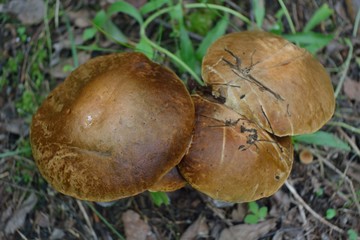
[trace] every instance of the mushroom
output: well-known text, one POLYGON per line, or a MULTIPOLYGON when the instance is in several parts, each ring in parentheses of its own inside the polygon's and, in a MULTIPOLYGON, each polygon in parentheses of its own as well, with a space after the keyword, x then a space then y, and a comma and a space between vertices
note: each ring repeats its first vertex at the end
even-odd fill
POLYGON ((330 79, 323 66, 307 51, 274 34, 257 31, 244 31, 223 36, 210 46, 203 60, 202 75, 206 84, 212 87, 214 96, 225 98, 225 105, 255 122, 270 133, 281 136, 310 133, 319 130, 333 115, 335 104, 334 93, 330 79))
POLYGON ((42 175, 55 189, 63 193, 80 199, 103 202, 110 201, 134 195, 143 192, 151 187, 180 162, 187 149, 191 139, 194 122, 194 106, 187 90, 179 78, 170 70, 150 61, 145 55, 138 53, 118 53, 94 58, 73 71, 66 80, 52 91, 33 117, 30 138, 34 159, 42 175))
POLYGON ((174 167, 152 186, 149 189, 149 191, 154 192, 171 192, 179 189, 185 187, 186 183, 185 179, 181 176, 177 167, 174 167))
POLYGON ((192 97, 195 105, 196 118, 193 138, 190 149, 178 166, 181 174, 191 186, 217 200, 232 202, 243 202, 252 201, 269 196, 276 192, 283 184, 289 175, 293 161, 293 149, 290 137, 277 137, 260 128, 257 124, 224 105, 210 101, 200 96, 196 95, 192 97))

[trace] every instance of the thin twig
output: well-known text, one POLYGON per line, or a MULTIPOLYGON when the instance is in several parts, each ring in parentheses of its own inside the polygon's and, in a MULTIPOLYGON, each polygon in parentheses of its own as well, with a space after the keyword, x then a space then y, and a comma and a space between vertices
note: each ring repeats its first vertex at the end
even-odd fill
POLYGON ((348 55, 345 61, 345 67, 343 71, 340 79, 335 91, 335 98, 337 98, 339 94, 344 82, 347 75, 350 64, 351 59, 353 55, 353 46, 351 42, 348 38, 345 38, 344 40, 347 45, 348 45, 349 49, 348 55))
POLYGON ((20 230, 16 230, 17 232, 23 240, 28 240, 28 239, 20 230))
POLYGON ((80 211, 81 211, 88 226, 95 240, 99 239, 98 238, 92 226, 91 222, 87 213, 81 201, 80 200, 76 200, 77 203, 80 209, 80 211))
POLYGON ((347 141, 353 149, 358 156, 360 156, 360 151, 355 142, 356 141, 354 141, 340 128, 338 128, 338 130, 341 134, 347 141))
POLYGON ((309 206, 302 198, 297 192, 295 188, 292 185, 289 180, 285 182, 285 184, 288 189, 299 203, 311 214, 318 220, 325 225, 338 232, 341 234, 344 234, 345 232, 344 230, 340 228, 329 222, 322 217, 309 206))
POLYGON ((315 151, 313 151, 313 154, 320 160, 329 168, 336 172, 338 174, 348 183, 356 206, 358 210, 359 216, 360 214, 360 206, 358 198, 354 188, 353 183, 349 177, 345 175, 347 174, 342 172, 337 168, 330 162, 315 151))

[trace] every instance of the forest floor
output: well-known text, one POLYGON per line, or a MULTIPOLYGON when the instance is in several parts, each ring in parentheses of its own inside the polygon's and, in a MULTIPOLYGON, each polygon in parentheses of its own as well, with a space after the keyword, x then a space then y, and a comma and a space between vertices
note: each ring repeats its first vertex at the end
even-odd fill
MULTIPOLYGON (((359 239, 360 227, 360 42, 359 19, 355 18, 359 11, 360 1, 323 1, 319 0, 287 1, 284 7, 277 1, 270 5, 269 1, 212 1, 242 14, 252 21, 251 25, 233 16, 226 17, 225 33, 240 31, 259 26, 266 31, 272 31, 282 35, 291 35, 292 29, 284 12, 286 7, 297 32, 295 40, 315 48, 314 54, 329 72, 336 94, 336 109, 333 118, 321 130, 327 134, 325 138, 316 140, 307 144, 300 141, 296 143, 293 168, 287 183, 273 196, 250 203, 227 204, 215 201, 188 186, 168 194, 170 204, 157 206, 148 192, 114 202, 111 206, 104 207, 92 202, 81 201, 57 192, 43 179, 32 158, 29 140, 29 128, 32 116, 41 102, 55 86, 62 82, 72 69, 92 57, 110 52, 130 51, 140 40, 139 25, 133 16, 118 11, 109 18, 101 18, 114 1, 108 0, 56 1, 26 0, 26 4, 18 0, 0 1, 0 225, 0 239, 207 239, 308 239, 359 239), (322 22, 311 28, 311 34, 304 30, 316 12, 324 6, 318 17, 322 22), (303 163, 298 155, 306 149, 314 159, 309 163, 303 163), (103 24, 105 33, 93 27, 94 23, 103 24), (248 215, 256 215, 255 220, 249 223, 244 220, 248 215), (338 146, 329 146, 326 142, 340 141, 338 146), (261 4, 265 2, 263 18, 261 4)), ((206 36, 225 15, 222 11, 198 10, 184 7, 192 1, 183 1, 182 18, 190 40, 196 49, 206 36)), ((182 39, 174 29, 173 14, 158 15, 148 26, 146 34, 159 45, 173 52, 180 51, 184 60, 192 54, 182 52, 186 47, 179 49, 182 39)), ((197 89, 197 83, 191 74, 176 66, 167 55, 160 51, 154 60, 173 69, 186 83, 190 89, 197 89)), ((141 16, 145 19, 158 10, 148 12, 141 8, 150 1, 127 1, 135 6, 141 16)), ((196 59, 194 65, 198 67, 201 60, 196 59)), ((177 1, 167 1, 175 5, 177 1)))

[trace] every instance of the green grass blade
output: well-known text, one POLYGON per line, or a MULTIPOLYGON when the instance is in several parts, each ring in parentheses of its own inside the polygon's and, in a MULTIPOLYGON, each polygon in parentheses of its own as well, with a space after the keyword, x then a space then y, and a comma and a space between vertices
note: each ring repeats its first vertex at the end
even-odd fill
POLYGON ((90 28, 86 28, 83 33, 82 37, 84 41, 86 41, 93 38, 96 34, 97 33, 97 29, 93 27, 88 27, 90 28))
POLYGON ((249 25, 251 25, 251 20, 246 17, 240 13, 239 12, 227 7, 215 4, 199 3, 193 3, 191 4, 185 4, 185 6, 184 7, 188 9, 199 8, 205 8, 214 10, 218 10, 224 12, 224 13, 228 13, 238 18, 244 22, 249 25))
POLYGON ((228 16, 226 15, 222 17, 214 27, 210 30, 201 43, 198 48, 196 52, 197 57, 198 59, 202 59, 204 56, 207 50, 212 43, 224 34, 228 25, 229 21, 228 16))
POLYGON ((94 212, 107 227, 116 235, 118 239, 122 240, 126 240, 125 237, 121 235, 109 221, 99 212, 96 209, 91 203, 87 202, 84 203, 94 212))
POLYGON ((301 33, 291 34, 286 34, 282 35, 284 38, 292 42, 298 41, 300 44, 326 44, 333 40, 334 36, 333 34, 325 35, 320 33, 310 32, 299 32, 301 33))
POLYGON ((255 21, 258 27, 260 28, 262 27, 265 15, 265 4, 264 0, 252 0, 252 6, 255 18, 255 21))
MULTIPOLYGON (((173 34, 179 42, 177 51, 176 53, 180 58, 183 62, 187 63, 188 66, 196 72, 196 61, 194 48, 190 38, 184 22, 184 18, 182 6, 179 2, 178 4, 174 6, 174 11, 169 12, 169 13, 171 17, 173 28, 173 34)), ((186 70, 180 66, 179 66, 182 71, 186 70)))
POLYGON ((104 10, 100 10, 96 15, 93 21, 93 23, 98 30, 102 32, 108 37, 120 43, 125 43, 127 42, 127 38, 116 26, 109 18, 104 10))
POLYGON ((343 141, 334 135, 330 133, 322 131, 318 131, 318 132, 311 134, 306 134, 292 137, 295 142, 302 143, 312 144, 322 146, 326 146, 335 148, 343 150, 350 151, 351 150, 348 144, 343 141))
POLYGON ((308 32, 315 28, 315 27, 319 24, 330 17, 334 12, 333 10, 329 8, 328 4, 323 4, 314 14, 304 27, 303 32, 308 32))
POLYGON ((141 26, 140 33, 141 38, 142 38, 150 45, 155 49, 167 55, 174 63, 178 64, 186 70, 202 87, 204 84, 200 77, 185 63, 179 58, 174 54, 168 50, 155 43, 148 38, 146 34, 146 29, 149 24, 155 19, 161 15, 173 10, 175 8, 171 7, 169 7, 160 10, 156 12, 150 16, 145 20, 143 25, 141 26))
POLYGON ((150 59, 152 59, 154 55, 154 51, 152 46, 143 38, 142 37, 136 46, 136 50, 144 54, 150 59))
POLYGON ((294 43, 296 43, 300 44, 300 46, 305 48, 312 53, 314 53, 320 49, 324 47, 331 41, 334 39, 334 35, 330 34, 329 35, 325 35, 320 33, 310 32, 298 32, 300 33, 292 34, 286 34, 282 35, 284 38, 294 43))
POLYGON ((17 149, 14 151, 8 151, 1 153, 0 154, 0 159, 8 157, 15 156, 21 154, 31 154, 31 148, 29 147, 25 148, 17 149))
POLYGON ((152 0, 148 2, 140 8, 140 13, 143 15, 147 14, 162 7, 162 6, 168 2, 168 0, 152 0))
POLYGON ((112 5, 111 4, 107 10, 107 15, 110 16, 119 12, 124 13, 132 17, 141 25, 144 22, 140 13, 135 7, 128 3, 123 1, 117 1, 118 2, 114 2, 112 5))
POLYGON ((69 40, 71 44, 71 49, 73 61, 73 64, 75 68, 79 66, 79 62, 77 52, 75 40, 73 32, 73 29, 71 27, 69 18, 66 14, 65 18, 65 22, 69 37, 69 40))
POLYGON ((290 15, 287 9, 285 4, 284 4, 283 0, 278 0, 279 4, 280 4, 281 8, 283 11, 288 22, 291 32, 291 33, 295 34, 296 32, 296 30, 290 15))
POLYGON ((195 53, 192 42, 191 41, 188 34, 187 30, 186 30, 184 25, 181 25, 180 28, 180 56, 182 60, 188 64, 188 66, 194 70, 195 68, 196 62, 195 53))

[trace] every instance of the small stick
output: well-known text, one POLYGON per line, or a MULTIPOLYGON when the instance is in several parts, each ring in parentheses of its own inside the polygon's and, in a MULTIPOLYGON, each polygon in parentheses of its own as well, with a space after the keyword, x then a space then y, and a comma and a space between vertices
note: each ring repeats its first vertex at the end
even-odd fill
POLYGON ((293 187, 289 181, 286 181, 285 184, 286 186, 298 202, 312 215, 318 220, 325 225, 326 225, 332 229, 340 233, 340 234, 344 234, 345 232, 344 230, 334 225, 326 220, 322 217, 309 206, 301 197, 297 192, 295 188, 293 187))
POLYGON ((338 129, 338 130, 341 134, 347 141, 353 149, 358 156, 360 156, 360 151, 355 142, 356 141, 353 141, 340 127, 336 129, 338 129))
POLYGON ((77 203, 82 213, 89 228, 95 240, 97 240, 98 239, 96 234, 93 228, 88 215, 81 201, 80 200, 76 200, 77 203))
POLYGON ((334 171, 338 174, 348 183, 355 203, 359 214, 360 216, 360 206, 359 201, 356 194, 352 180, 347 176, 345 175, 347 174, 342 172, 337 168, 330 162, 326 159, 321 156, 321 155, 314 151, 313 154, 320 160, 328 167, 334 171))

